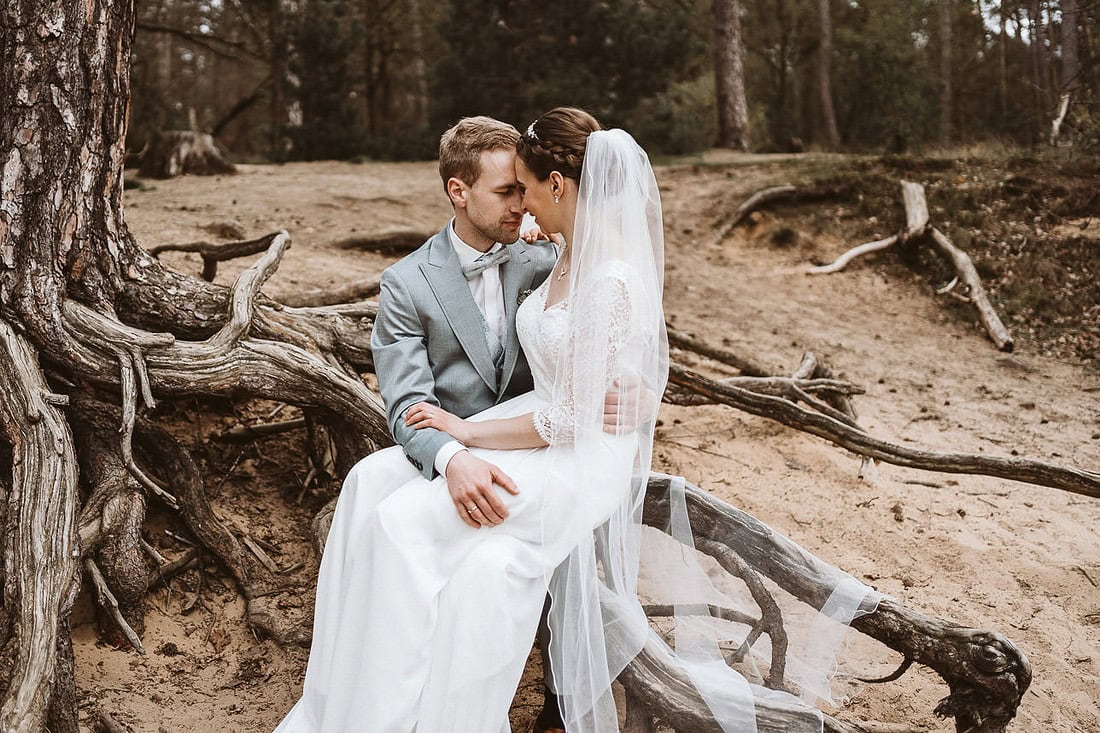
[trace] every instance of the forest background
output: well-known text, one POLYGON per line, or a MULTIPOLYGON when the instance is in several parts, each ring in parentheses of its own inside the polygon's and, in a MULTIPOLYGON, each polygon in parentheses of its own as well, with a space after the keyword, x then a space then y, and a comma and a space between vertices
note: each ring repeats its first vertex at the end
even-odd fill
POLYGON ((463 115, 490 114, 522 128, 543 111, 561 103, 587 108, 608 125, 627 128, 654 154, 684 154, 719 145, 766 152, 812 149, 895 152, 979 141, 1030 146, 1073 141, 1076 151, 1100 148, 1099 1, 1087 0, 606 0, 429 2, 424 0, 157 0, 140 4, 133 56, 133 94, 128 150, 137 153, 158 129, 191 129, 211 132, 236 160, 432 159, 440 131, 463 115), (1056 133, 1051 126, 1064 110, 1064 121, 1056 133))

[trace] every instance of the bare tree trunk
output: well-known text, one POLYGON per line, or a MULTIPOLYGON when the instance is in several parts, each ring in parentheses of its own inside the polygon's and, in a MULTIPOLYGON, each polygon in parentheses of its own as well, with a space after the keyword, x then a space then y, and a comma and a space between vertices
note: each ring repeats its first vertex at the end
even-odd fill
POLYGON ((1062 18, 1060 33, 1061 38, 1062 71, 1060 88, 1063 93, 1068 93, 1079 84, 1080 71, 1078 26, 1079 20, 1078 0, 1061 0, 1062 18))
POLYGON ((818 91, 821 108, 823 131, 822 137, 830 148, 837 148, 840 143, 840 137, 837 125, 831 86, 832 30, 830 0, 819 0, 818 5, 819 13, 820 33, 818 71, 818 91))
POLYGON ((949 145, 953 137, 953 97, 952 74, 953 70, 952 57, 952 0, 939 0, 938 5, 940 45, 940 122, 939 137, 941 145, 949 145))
POLYGON ((287 76, 288 36, 284 14, 283 0, 270 0, 269 11, 269 24, 271 92, 271 125, 270 154, 274 160, 282 160, 285 156, 284 129, 287 118, 286 82, 287 76))
POLYGON ((1044 136, 1043 132, 1053 108, 1050 90, 1049 60, 1046 46, 1045 29, 1040 0, 1029 0, 1028 10, 1033 79, 1035 87, 1036 111, 1036 140, 1042 140, 1044 136))
POLYGON ((712 9, 714 24, 714 59, 719 126, 718 146, 747 152, 750 142, 748 112, 744 84, 744 73, 740 15, 740 0, 713 0, 712 9))
MULTIPOLYGON (((0 379, 0 425, 7 478, 0 480, 4 598, 0 613, 0 676, 4 681, 0 731, 75 730, 76 713, 67 620, 79 582, 81 559, 129 642, 140 652, 141 589, 147 580, 137 548, 146 499, 133 495, 134 481, 119 481, 119 471, 85 472, 95 498, 110 484, 120 488, 101 502, 88 502, 78 518, 78 461, 70 419, 58 407, 69 402, 45 381, 45 369, 58 372, 71 389, 104 388, 121 392, 121 429, 96 431, 114 436, 119 461, 142 488, 188 516, 196 516, 194 492, 177 499, 140 469, 132 440, 139 400, 151 408, 155 397, 244 393, 268 396, 340 416, 373 441, 388 444, 387 430, 376 400, 333 351, 361 339, 342 312, 301 309, 256 313, 258 291, 290 243, 285 232, 274 236, 263 259, 240 275, 232 291, 170 272, 137 245, 126 226, 122 205, 122 167, 129 97, 134 5, 103 0, 27 0, 3 16, 6 32, 0 41, 0 100, 15 100, 0 117, 0 379), (340 405, 326 405, 323 383, 336 384, 348 399, 340 405), (118 541, 96 545, 109 523, 118 541), (201 333, 202 342, 177 340, 175 333, 201 333), (344 334, 321 333, 341 321, 344 334), (310 321, 321 330, 292 325, 310 321), (128 325, 137 323, 156 329, 156 333, 128 325)), ((254 596, 242 579, 253 629, 277 635, 280 625, 273 598, 254 596)), ((360 342, 355 359, 363 361, 365 349, 360 342)))
POLYGON ((1004 130, 1008 121, 1008 96, 1007 73, 1007 12, 1005 6, 1005 0, 1001 0, 999 11, 999 81, 1001 118, 1000 123, 1000 130, 1004 130))
POLYGON ((428 112, 429 96, 429 80, 427 66, 425 60, 423 11, 420 0, 409 0, 409 9, 414 59, 414 121, 420 127, 426 129, 429 124, 428 112))

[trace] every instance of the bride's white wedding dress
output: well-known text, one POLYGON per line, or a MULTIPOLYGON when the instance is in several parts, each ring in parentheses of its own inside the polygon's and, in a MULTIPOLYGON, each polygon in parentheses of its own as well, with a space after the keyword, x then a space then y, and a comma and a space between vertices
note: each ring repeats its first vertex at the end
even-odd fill
MULTIPOLYGON (((502 524, 474 530, 460 520, 441 476, 428 482, 408 461, 399 445, 376 452, 357 463, 344 483, 320 565, 312 647, 302 697, 275 733, 363 731, 367 733, 489 733, 509 730, 507 714, 533 642, 551 571, 586 535, 603 522, 628 493, 636 436, 600 433, 599 460, 585 465, 586 485, 599 488, 600 501, 578 501, 577 493, 585 489, 571 481, 577 467, 568 465, 569 447, 558 444, 552 464, 545 459, 546 449, 506 450, 472 449, 475 454, 499 467, 517 483, 519 495, 499 492, 510 514, 502 524)), ((549 408, 557 361, 568 328, 565 303, 546 307, 548 280, 529 296, 517 311, 517 333, 532 370, 535 389, 470 418, 483 421, 535 412, 541 433, 553 428, 554 410, 549 408)))

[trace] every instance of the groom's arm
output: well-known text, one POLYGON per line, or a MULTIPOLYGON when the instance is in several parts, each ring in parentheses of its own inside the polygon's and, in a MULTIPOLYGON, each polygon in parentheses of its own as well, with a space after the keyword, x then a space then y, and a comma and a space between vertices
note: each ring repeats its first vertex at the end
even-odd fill
POLYGON ((405 412, 414 404, 424 401, 437 405, 434 376, 429 363, 424 329, 409 291, 398 273, 391 266, 382 273, 378 315, 375 320, 371 341, 375 370, 387 413, 387 420, 392 436, 403 447, 408 458, 427 479, 434 478, 436 457, 442 447, 455 441, 449 434, 435 429, 415 430, 405 425, 405 412))

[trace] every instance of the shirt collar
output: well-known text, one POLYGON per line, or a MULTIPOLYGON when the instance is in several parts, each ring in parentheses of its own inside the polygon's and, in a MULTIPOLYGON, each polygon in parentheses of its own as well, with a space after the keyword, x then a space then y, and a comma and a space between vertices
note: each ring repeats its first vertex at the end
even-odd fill
MULTIPOLYGON (((450 242, 457 255, 461 265, 465 266, 471 264, 485 253, 478 250, 468 244, 461 239, 455 230, 455 219, 452 218, 447 229, 450 242)), ((487 253, 492 253, 501 249, 504 245, 498 242, 489 249, 487 253)))

